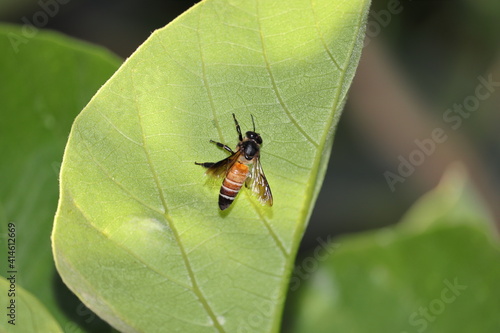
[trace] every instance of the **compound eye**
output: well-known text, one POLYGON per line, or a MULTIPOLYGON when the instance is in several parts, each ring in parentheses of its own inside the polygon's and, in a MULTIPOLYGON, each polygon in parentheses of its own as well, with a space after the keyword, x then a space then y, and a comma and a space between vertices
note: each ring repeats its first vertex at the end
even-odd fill
POLYGON ((262 144, 263 141, 261 137, 259 136, 261 135, 257 135, 257 137, 255 139, 256 141, 259 145, 262 144))
POLYGON ((245 147, 244 151, 244 155, 247 160, 250 160, 255 156, 256 152, 253 146, 251 145, 249 145, 245 147))

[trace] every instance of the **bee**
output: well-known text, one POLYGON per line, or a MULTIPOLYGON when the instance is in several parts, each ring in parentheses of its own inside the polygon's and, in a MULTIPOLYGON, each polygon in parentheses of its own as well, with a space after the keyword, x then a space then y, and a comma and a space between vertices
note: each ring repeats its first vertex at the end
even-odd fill
POLYGON ((255 133, 255 125, 253 116, 251 116, 253 125, 253 131, 247 131, 244 138, 242 135, 241 129, 234 113, 233 117, 239 137, 239 142, 236 147, 236 152, 225 144, 211 140, 211 142, 231 153, 230 156, 218 162, 209 162, 201 163, 195 162, 196 165, 200 165, 208 169, 206 174, 216 177, 224 177, 220 190, 218 202, 220 210, 225 210, 232 204, 243 185, 243 184, 258 196, 260 203, 272 206, 273 200, 271 190, 263 171, 260 161, 260 147, 263 141, 259 133, 255 133))

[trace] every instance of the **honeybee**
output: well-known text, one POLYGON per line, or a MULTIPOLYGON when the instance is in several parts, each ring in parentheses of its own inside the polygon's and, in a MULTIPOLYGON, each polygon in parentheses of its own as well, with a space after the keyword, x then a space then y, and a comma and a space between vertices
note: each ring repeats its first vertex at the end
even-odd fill
POLYGON ((263 171, 260 161, 260 146, 263 142, 260 134, 255 132, 255 125, 253 116, 251 116, 253 125, 253 131, 246 131, 244 139, 239 125, 234 112, 233 117, 239 137, 239 142, 236 147, 236 152, 226 145, 222 143, 210 140, 211 143, 215 143, 218 147, 222 148, 231 153, 231 156, 216 163, 210 162, 201 163, 195 162, 196 165, 200 165, 208 169, 206 174, 216 177, 224 177, 220 190, 218 203, 221 210, 227 209, 233 202, 243 185, 243 184, 258 196, 260 203, 272 206, 273 200, 271 190, 263 171))

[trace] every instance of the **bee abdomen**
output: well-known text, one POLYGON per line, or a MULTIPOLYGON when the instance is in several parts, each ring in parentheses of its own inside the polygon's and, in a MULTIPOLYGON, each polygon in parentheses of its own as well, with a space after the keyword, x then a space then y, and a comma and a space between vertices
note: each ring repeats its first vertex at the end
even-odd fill
POLYGON ((248 172, 248 167, 241 163, 237 162, 229 171, 221 186, 219 196, 219 206, 222 211, 227 208, 231 205, 246 179, 248 172))

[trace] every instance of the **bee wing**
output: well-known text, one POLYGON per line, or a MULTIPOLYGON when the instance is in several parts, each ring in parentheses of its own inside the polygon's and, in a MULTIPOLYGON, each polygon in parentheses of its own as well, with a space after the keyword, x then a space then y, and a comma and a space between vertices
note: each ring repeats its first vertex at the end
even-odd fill
POLYGON ((250 189, 253 193, 257 195, 260 202, 267 205, 272 206, 273 204, 273 199, 270 187, 264 174, 259 158, 256 158, 255 162, 254 162, 245 184, 246 187, 250 189))
POLYGON ((216 163, 207 169, 206 174, 219 178, 220 177, 225 177, 227 173, 233 164, 237 161, 240 154, 240 152, 239 151, 224 159, 216 163))

